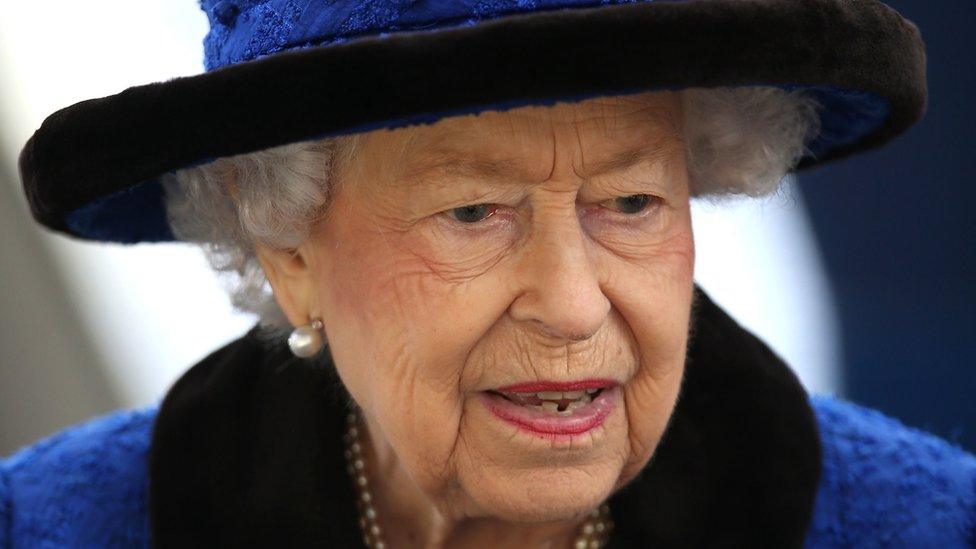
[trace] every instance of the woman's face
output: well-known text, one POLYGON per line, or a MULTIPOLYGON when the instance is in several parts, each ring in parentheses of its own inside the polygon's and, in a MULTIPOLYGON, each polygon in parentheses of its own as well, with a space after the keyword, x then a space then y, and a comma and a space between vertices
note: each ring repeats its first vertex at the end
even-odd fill
POLYGON ((300 276, 271 278, 278 292, 283 283, 293 287, 284 307, 295 322, 320 315, 340 377, 363 412, 378 450, 392 451, 406 475, 443 514, 450 517, 495 517, 516 522, 573 519, 591 510, 644 467, 666 428, 682 377, 693 285, 694 250, 689 208, 689 188, 680 138, 680 105, 676 94, 658 93, 452 118, 430 125, 365 134, 344 169, 330 211, 299 251, 300 276))

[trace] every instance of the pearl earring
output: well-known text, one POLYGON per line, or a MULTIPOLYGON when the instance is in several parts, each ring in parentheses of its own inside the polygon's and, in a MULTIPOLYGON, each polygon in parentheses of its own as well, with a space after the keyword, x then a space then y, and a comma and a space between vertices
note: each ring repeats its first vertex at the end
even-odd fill
POLYGON ((288 338, 288 344, 291 351, 294 355, 300 358, 308 358, 314 356, 319 352, 323 345, 322 336, 323 322, 318 319, 313 319, 310 323, 305 325, 296 327, 291 333, 288 338))

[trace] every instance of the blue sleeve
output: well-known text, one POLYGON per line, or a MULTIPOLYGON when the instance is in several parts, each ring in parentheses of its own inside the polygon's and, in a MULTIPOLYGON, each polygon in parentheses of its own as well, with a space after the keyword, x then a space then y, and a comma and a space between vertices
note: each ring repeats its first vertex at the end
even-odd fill
POLYGON ((148 545, 147 461, 155 408, 117 412, 65 430, 21 450, 0 463, 0 549, 19 547, 84 547, 117 548, 144 547, 148 545))
POLYGON ((12 545, 9 538, 10 526, 10 497, 7 486, 6 478, 7 477, 5 460, 0 459, 0 549, 7 549, 12 545))
POLYGON ((807 542, 807 547, 938 547, 942 549, 976 547, 976 458, 959 447, 920 430, 908 427, 882 413, 834 398, 817 396, 811 399, 817 420, 822 444, 822 473, 811 527, 807 542))

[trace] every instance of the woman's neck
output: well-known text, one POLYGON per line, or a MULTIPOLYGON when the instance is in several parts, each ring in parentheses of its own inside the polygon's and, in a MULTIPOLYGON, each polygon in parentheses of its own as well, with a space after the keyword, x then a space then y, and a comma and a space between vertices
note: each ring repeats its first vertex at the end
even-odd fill
MULTIPOLYGON (((369 418, 364 418, 368 435, 360 439, 366 443, 362 454, 365 459, 367 475, 382 537, 387 548, 416 547, 436 548, 445 547, 457 548, 506 547, 560 549, 571 547, 577 535, 582 520, 537 524, 518 524, 485 517, 472 517, 461 501, 443 506, 447 511, 438 508, 406 473, 392 449, 380 436, 374 436, 380 432, 369 418)), ((459 494, 444 499, 460 499, 459 494)))

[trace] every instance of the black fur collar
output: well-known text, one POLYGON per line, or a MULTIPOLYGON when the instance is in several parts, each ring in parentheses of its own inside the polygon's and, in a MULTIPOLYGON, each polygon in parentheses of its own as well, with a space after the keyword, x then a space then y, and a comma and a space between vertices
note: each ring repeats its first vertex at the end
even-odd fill
MULTIPOLYGON (((269 351, 253 332, 209 356, 185 374, 167 395, 156 421, 150 457, 150 515, 152 540, 156 547, 221 546, 355 547, 361 544, 356 511, 342 451, 345 393, 330 368, 312 368, 292 358, 284 347, 269 351)), ((738 325, 699 291, 683 389, 669 427, 647 470, 609 502, 616 527, 611 547, 788 547, 801 546, 810 520, 820 469, 820 449, 815 420, 804 391, 786 365, 761 342, 738 325)))

